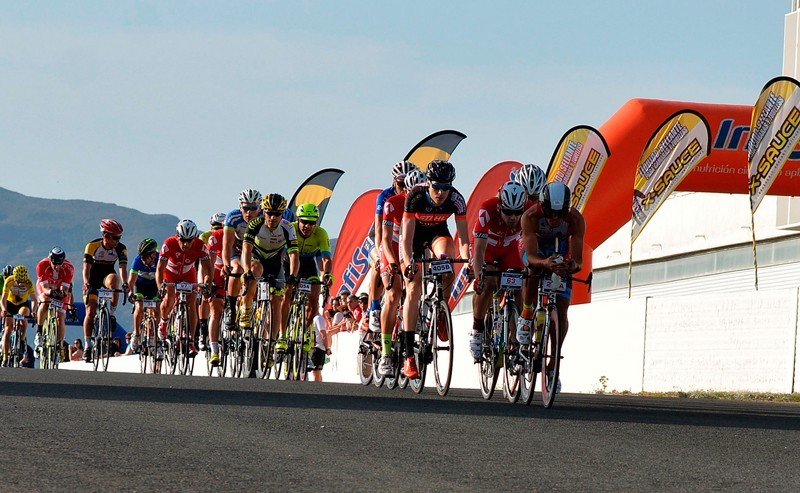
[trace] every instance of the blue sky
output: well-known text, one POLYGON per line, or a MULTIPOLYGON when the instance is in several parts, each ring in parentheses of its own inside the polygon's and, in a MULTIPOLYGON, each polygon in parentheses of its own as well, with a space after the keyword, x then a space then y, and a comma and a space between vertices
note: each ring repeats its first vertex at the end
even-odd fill
POLYGON ((388 186, 390 166, 426 135, 441 129, 456 129, 468 135, 451 158, 458 171, 456 185, 467 196, 483 172, 497 162, 509 159, 546 165, 562 133, 577 124, 601 125, 627 100, 636 97, 752 105, 764 84, 782 70, 784 16, 790 9, 790 0, 734 1, 573 1, 567 2, 504 2, 228 1, 0 2, 0 132, 1 186, 32 196, 105 201, 153 213, 168 213, 193 219, 204 229, 212 212, 234 209, 239 190, 249 187, 290 196, 302 180, 321 167, 338 167, 346 171, 333 195, 324 224, 335 237, 350 203, 365 189, 388 186))

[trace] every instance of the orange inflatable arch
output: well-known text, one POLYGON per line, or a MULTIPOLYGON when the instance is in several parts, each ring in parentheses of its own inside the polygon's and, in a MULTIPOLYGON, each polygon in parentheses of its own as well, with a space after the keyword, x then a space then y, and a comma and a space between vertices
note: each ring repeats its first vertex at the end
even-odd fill
MULTIPOLYGON (((591 272, 591 253, 631 218, 634 176, 642 152, 652 134, 668 117, 681 110, 694 110, 704 116, 711 130, 711 149, 709 155, 678 186, 677 191, 733 193, 748 194, 748 167, 745 147, 748 138, 752 109, 752 105, 730 105, 642 99, 632 99, 626 103, 607 121, 599 129, 609 146, 611 153, 583 212, 587 223, 584 257, 584 272, 591 272)), ((769 195, 800 195, 800 182, 793 179, 800 177, 800 153, 796 149, 769 190, 769 195)), ((573 304, 590 302, 590 294, 576 285, 573 296, 573 304)))

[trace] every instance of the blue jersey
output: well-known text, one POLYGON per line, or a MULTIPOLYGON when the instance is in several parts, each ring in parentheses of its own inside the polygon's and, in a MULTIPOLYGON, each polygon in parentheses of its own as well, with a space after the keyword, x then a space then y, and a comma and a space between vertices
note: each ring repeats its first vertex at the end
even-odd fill
POLYGON ((387 199, 397 194, 394 185, 381 191, 377 198, 376 203, 376 209, 375 214, 382 216, 383 212, 384 205, 387 199))
POLYGON ((130 271, 137 274, 136 286, 155 286, 155 275, 158 262, 158 253, 156 253, 155 260, 152 265, 146 265, 139 254, 136 256, 131 267, 130 271))
MULTIPOLYGON (((235 243, 240 246, 248 227, 248 223, 244 218, 241 210, 238 208, 229 212, 226 217, 224 225, 224 229, 234 231, 235 235, 235 243)), ((263 217, 263 212, 262 210, 257 217, 263 217)))

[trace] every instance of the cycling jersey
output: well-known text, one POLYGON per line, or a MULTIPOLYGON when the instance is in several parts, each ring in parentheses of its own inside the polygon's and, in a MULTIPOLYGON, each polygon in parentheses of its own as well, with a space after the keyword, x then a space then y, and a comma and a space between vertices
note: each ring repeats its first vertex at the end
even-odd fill
POLYGON ((196 282, 196 276, 195 263, 198 259, 201 261, 209 257, 208 251, 205 246, 199 238, 194 238, 188 249, 185 250, 181 249, 180 242, 175 234, 166 239, 161 248, 159 262, 166 263, 165 275, 164 280, 170 283, 183 281, 184 282, 196 282))
MULTIPOLYGON (((66 259, 58 270, 53 268, 48 257, 46 257, 38 262, 36 269, 37 281, 35 286, 36 294, 42 299, 44 299, 44 288, 62 289, 62 284, 72 284, 74 273, 74 265, 66 259)), ((67 299, 66 295, 63 299, 67 299)))
POLYGON ((4 298, 9 302, 15 305, 21 305, 29 300, 29 298, 35 294, 34 283, 29 277, 23 283, 18 284, 14 275, 13 275, 6 279, 3 287, 2 296, 4 298))
MULTIPOLYGON (((245 233, 247 233, 248 223, 245 219, 241 210, 238 208, 231 211, 227 214, 225 222, 223 226, 223 230, 233 231, 235 239, 233 245, 232 259, 237 258, 241 255, 241 248, 245 233)), ((264 218, 263 211, 262 209, 256 217, 264 218)))
POLYGON ((215 258, 214 265, 214 270, 213 281, 215 288, 215 295, 221 297, 225 295, 223 269, 224 265, 222 259, 222 251, 223 237, 224 233, 223 229, 219 229, 212 232, 207 241, 206 246, 210 253, 214 253, 215 258))
POLYGON ((155 280, 155 274, 157 269, 158 257, 157 252, 154 261, 151 265, 146 265, 139 254, 134 258, 130 272, 136 274, 137 276, 134 288, 134 294, 138 295, 148 300, 157 298, 157 286, 155 280))
MULTIPOLYGON (((317 261, 323 257, 331 258, 331 253, 330 243, 327 231, 319 225, 315 226, 311 234, 308 238, 304 238, 300 232, 299 226, 298 222, 291 223, 295 229, 300 261, 300 269, 298 274, 301 278, 318 280, 319 272, 317 261)), ((288 259, 286 259, 284 267, 288 272, 288 259)))
POLYGON ((456 220, 466 220, 466 203, 462 195, 453 187, 444 202, 440 205, 432 204, 428 195, 428 186, 416 186, 406 195, 403 218, 416 218, 416 224, 413 235, 412 256, 417 257, 423 254, 425 244, 432 245, 437 238, 442 237, 452 238, 447 225, 447 220, 451 215, 455 215, 456 220))
POLYGON ((499 198, 491 197, 481 204, 473 229, 473 239, 472 244, 474 252, 474 238, 486 238, 487 246, 484 254, 486 262, 499 261, 499 270, 520 269, 524 267, 520 253, 521 233, 521 221, 513 228, 503 221, 499 207, 499 198))
POLYGON ((112 249, 105 248, 102 243, 102 237, 89 242, 86 246, 84 254, 84 263, 92 264, 92 269, 98 268, 112 272, 117 261, 121 264, 127 264, 127 253, 125 245, 119 241, 112 249))
POLYGON ((537 203, 533 218, 537 222, 536 235, 538 242, 539 252, 542 256, 547 257, 557 252, 567 258, 569 250, 569 235, 571 224, 566 217, 561 221, 557 227, 550 226, 542 211, 540 204, 537 203), (558 238, 558 245, 556 250, 556 241, 558 238))
POLYGON ((392 245, 396 253, 401 230, 401 226, 404 207, 406 197, 406 193, 401 193, 391 197, 384 203, 383 224, 392 227, 392 245))
POLYGON ((284 219, 281 219, 278 225, 274 230, 270 230, 266 225, 265 217, 261 216, 255 218, 249 222, 244 238, 244 242, 254 245, 253 254, 260 261, 267 260, 273 257, 278 256, 284 251, 293 252, 298 250, 296 233, 293 225, 284 219))
POLYGON ((208 240, 209 236, 210 237, 214 230, 208 230, 200 233, 199 232, 198 238, 205 244, 207 244, 208 240))
POLYGON ((393 185, 385 189, 380 192, 376 200, 376 206, 375 215, 382 215, 384 211, 384 207, 386 200, 396 195, 396 190, 394 185, 393 185))

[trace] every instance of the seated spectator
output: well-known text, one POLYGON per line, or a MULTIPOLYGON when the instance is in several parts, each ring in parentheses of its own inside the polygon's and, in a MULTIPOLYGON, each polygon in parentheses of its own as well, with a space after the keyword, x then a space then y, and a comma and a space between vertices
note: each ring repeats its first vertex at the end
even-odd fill
POLYGON ((124 355, 128 355, 135 354, 133 350, 133 344, 131 344, 132 332, 127 332, 125 336, 125 340, 126 348, 124 355))
POLYGON ((64 361, 70 361, 70 349, 69 344, 66 340, 62 340, 59 347, 60 350, 59 355, 59 360, 63 362, 64 361))
POLYGON ((76 339, 71 347, 70 357, 69 360, 72 361, 81 361, 83 356, 83 344, 81 339, 76 339))
POLYGON ((122 343, 120 337, 114 337, 111 343, 109 352, 112 357, 120 356, 122 353, 122 343))

